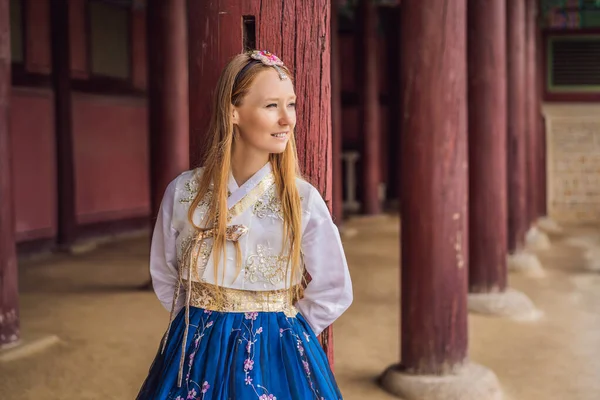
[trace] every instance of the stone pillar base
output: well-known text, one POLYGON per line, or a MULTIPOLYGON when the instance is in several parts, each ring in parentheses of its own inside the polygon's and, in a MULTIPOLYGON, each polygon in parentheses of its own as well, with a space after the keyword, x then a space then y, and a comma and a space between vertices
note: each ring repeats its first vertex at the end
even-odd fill
POLYGON ((600 272, 600 248, 590 248, 585 251, 584 255, 585 263, 585 268, 590 271, 600 272))
POLYGON ((498 379, 492 371, 480 365, 468 363, 455 373, 442 376, 416 375, 407 374, 398 370, 396 365, 389 367, 384 373, 380 380, 381 386, 388 392, 405 400, 502 400, 503 396, 498 379))
POLYGON ((0 349, 0 362, 8 362, 24 358, 41 352, 61 342, 58 337, 54 335, 47 335, 45 336, 40 336, 22 339, 22 340, 10 346, 6 346, 0 349))
POLYGON ((532 321, 537 320, 542 316, 542 312, 538 310, 528 296, 521 292, 510 288, 505 291, 493 293, 469 293, 468 298, 468 305, 469 311, 480 314, 504 317, 516 320, 525 321, 532 321))
POLYGON ((514 254, 508 256, 507 264, 509 271, 517 272, 531 277, 542 278, 546 276, 546 274, 537 256, 531 252, 526 250, 521 250, 514 254))
POLYGON ((548 235, 544 232, 539 229, 536 226, 532 226, 526 234, 525 240, 527 249, 534 251, 548 250, 551 245, 548 235))
POLYGON ((551 218, 547 216, 539 218, 536 224, 538 228, 545 232, 555 234, 559 234, 563 232, 563 230, 561 226, 555 221, 551 218))

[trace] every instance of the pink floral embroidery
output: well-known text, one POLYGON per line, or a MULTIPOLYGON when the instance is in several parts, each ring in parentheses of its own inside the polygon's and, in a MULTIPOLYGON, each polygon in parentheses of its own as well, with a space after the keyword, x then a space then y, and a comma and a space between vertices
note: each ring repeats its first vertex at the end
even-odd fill
POLYGON ((245 313, 245 319, 250 320, 256 320, 257 316, 258 316, 258 312, 249 312, 245 313))
POLYGON ((205 394, 208 390, 210 387, 210 385, 205 381, 202 386, 202 393, 205 394))
POLYGON ((301 356, 305 355, 304 354, 304 348, 301 341, 299 339, 297 342, 297 348, 301 356))
POLYGON ((274 395, 270 394, 264 394, 259 397, 259 400, 275 400, 277 399, 274 395))
POLYGON ((304 360, 302 360, 302 362, 304 367, 305 373, 306 371, 307 376, 310 376, 310 368, 308 362, 304 360))
MULTIPOLYGON (((205 336, 206 330, 214 325, 214 321, 207 321, 208 318, 203 318, 201 322, 202 328, 197 331, 193 340, 194 346, 188 357, 188 369, 185 380, 188 390, 188 394, 186 399, 180 396, 179 396, 174 400, 200 400, 204 399, 205 395, 210 388, 210 385, 205 381, 201 388, 197 382, 190 380, 190 376, 195 356, 198 350, 201 339, 205 336), (195 388, 189 389, 192 383, 201 390, 202 396, 197 398, 198 393, 195 388)), ((205 310, 205 313, 210 317, 212 311, 205 310)))
POLYGON ((246 372, 253 369, 254 361, 250 359, 246 359, 244 362, 244 371, 246 371, 246 372))

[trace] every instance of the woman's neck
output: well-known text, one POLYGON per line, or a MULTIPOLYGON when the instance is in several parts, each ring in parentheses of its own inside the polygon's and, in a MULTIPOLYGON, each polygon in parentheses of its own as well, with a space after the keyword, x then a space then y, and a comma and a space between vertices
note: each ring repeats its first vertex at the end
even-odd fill
POLYGON ((268 163, 269 161, 268 155, 261 157, 254 154, 251 155, 233 151, 231 163, 232 174, 238 186, 242 185, 268 163))

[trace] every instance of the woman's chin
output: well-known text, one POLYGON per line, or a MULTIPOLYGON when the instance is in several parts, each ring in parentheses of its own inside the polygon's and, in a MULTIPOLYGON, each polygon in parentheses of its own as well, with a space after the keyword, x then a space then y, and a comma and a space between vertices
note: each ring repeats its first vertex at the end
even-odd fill
POLYGON ((284 144, 276 146, 272 146, 269 150, 270 153, 273 154, 280 154, 284 152, 287 146, 287 143, 284 144))

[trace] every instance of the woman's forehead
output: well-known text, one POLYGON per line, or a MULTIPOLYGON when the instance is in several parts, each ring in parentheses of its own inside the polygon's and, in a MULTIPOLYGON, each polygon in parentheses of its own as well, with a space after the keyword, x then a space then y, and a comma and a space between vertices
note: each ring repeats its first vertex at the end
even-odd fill
POLYGON ((257 74, 249 89, 246 97, 249 98, 259 99, 274 98, 287 98, 295 96, 294 88, 290 79, 281 80, 279 74, 272 67, 257 74))

